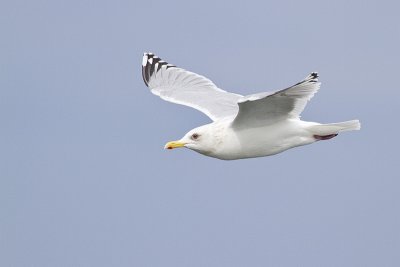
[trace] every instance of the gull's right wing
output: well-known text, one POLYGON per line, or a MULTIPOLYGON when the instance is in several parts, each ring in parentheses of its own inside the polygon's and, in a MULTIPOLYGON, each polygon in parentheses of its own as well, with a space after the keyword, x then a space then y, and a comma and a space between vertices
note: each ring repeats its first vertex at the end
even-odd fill
POLYGON ((304 80, 288 88, 272 93, 262 93, 246 96, 238 101, 239 109, 238 114, 233 122, 233 126, 267 125, 283 119, 292 118, 298 118, 308 102, 320 88, 320 84, 318 81, 318 74, 315 71, 307 76, 304 80))

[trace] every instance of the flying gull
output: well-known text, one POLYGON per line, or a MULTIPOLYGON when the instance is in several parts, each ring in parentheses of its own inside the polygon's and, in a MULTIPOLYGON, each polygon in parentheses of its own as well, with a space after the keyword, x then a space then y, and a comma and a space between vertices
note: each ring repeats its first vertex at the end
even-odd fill
POLYGON ((144 53, 142 64, 142 72, 143 80, 152 93, 167 101, 191 107, 200 111, 207 115, 213 122, 193 129, 184 135, 180 140, 169 142, 165 145, 166 149, 185 147, 207 156, 225 160, 259 157, 273 155, 294 147, 310 144, 322 140, 327 140, 337 136, 340 131, 360 130, 360 122, 356 120, 336 123, 324 124, 300 120, 300 115, 307 103, 319 89, 318 74, 314 72, 310 74, 302 81, 288 88, 274 92, 267 92, 244 96, 224 91, 216 86, 212 81, 195 73, 184 70, 166 62, 152 53, 144 53))

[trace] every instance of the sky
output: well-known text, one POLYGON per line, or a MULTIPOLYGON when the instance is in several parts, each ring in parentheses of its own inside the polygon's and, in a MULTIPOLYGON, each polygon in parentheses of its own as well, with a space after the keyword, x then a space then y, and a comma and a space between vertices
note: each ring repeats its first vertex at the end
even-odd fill
POLYGON ((0 5, 0 266, 174 266, 239 266, 400 266, 400 182, 398 167, 400 95, 398 88, 400 34, 399 1, 238 1, 234 2, 202 1, 33 1, 5 0, 0 5), (180 138, 190 129, 211 122, 204 114, 190 108, 166 102, 151 94, 141 79, 142 52, 153 52, 170 63, 209 77, 221 88, 244 95, 285 88, 299 81, 312 71, 319 71, 322 86, 301 115, 304 120, 324 123, 361 119, 362 131, 346 132, 331 140, 293 149, 271 157, 231 161, 224 161, 206 157, 186 149, 163 150, 164 143, 180 138))

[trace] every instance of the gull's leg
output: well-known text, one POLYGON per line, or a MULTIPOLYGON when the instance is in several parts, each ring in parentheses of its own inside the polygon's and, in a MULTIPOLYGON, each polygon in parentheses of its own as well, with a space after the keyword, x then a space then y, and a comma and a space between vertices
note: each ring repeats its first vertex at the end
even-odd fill
POLYGON ((322 135, 324 136, 318 135, 313 135, 313 136, 317 141, 322 140, 328 140, 332 138, 337 136, 339 134, 332 134, 328 135, 322 135))

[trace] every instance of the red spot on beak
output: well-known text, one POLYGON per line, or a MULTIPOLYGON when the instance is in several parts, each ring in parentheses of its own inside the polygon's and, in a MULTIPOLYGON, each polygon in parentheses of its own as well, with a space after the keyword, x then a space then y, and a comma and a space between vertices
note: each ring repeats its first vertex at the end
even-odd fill
POLYGON ((170 146, 168 147, 166 148, 168 149, 174 149, 170 146))

